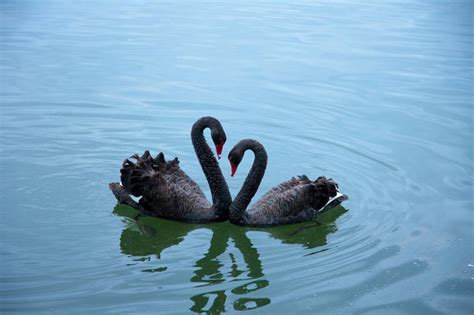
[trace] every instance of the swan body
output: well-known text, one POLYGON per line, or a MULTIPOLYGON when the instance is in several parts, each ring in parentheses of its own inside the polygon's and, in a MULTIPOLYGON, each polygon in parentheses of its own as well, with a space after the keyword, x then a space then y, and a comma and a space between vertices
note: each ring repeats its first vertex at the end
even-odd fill
POLYGON ((222 221, 227 219, 231 198, 227 185, 214 155, 207 143, 203 134, 204 129, 209 128, 219 157, 226 139, 226 135, 219 121, 212 117, 202 117, 193 126, 191 134, 194 148, 211 190, 213 202, 212 204, 208 201, 198 184, 194 181, 180 168, 178 159, 167 161, 162 152, 153 159, 148 150, 141 156, 135 154, 131 158, 124 161, 121 170, 121 184, 115 183, 109 184, 110 188, 119 202, 129 205, 138 209, 144 214, 159 217, 182 221, 195 222, 201 222, 222 221), (129 196, 140 197, 138 203, 129 196))
POLYGON ((247 226, 256 226, 261 227, 282 225, 312 220, 320 213, 334 206, 348 198, 339 192, 337 183, 330 179, 320 177, 313 181, 304 175, 295 177, 273 188, 265 194, 251 208, 246 209, 258 188, 264 175, 267 163, 267 154, 264 148, 258 141, 247 139, 239 142, 229 153, 229 159, 232 169, 233 176, 246 150, 252 150, 255 155, 254 163, 240 191, 230 206, 229 220, 235 224, 247 226))

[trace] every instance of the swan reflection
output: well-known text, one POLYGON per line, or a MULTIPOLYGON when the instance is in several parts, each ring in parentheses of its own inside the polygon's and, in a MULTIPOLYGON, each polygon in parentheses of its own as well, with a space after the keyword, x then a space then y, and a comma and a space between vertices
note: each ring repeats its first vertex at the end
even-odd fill
MULTIPOLYGON (((163 250, 180 244, 190 232, 199 229, 209 230, 212 234, 209 246, 202 257, 193 264, 193 274, 190 281, 199 293, 190 297, 192 304, 191 311, 195 312, 215 314, 231 310, 247 310, 261 307, 271 303, 270 297, 261 296, 264 289, 270 286, 270 282, 265 274, 259 252, 247 235, 248 231, 264 233, 284 244, 297 244, 309 249, 327 244, 327 235, 336 231, 335 220, 347 210, 340 205, 320 217, 322 224, 311 222, 272 228, 245 228, 228 223, 196 224, 182 223, 150 217, 137 217, 138 212, 134 209, 127 206, 119 205, 114 208, 114 213, 124 218, 125 226, 120 237, 120 247, 123 254, 135 257, 134 261, 149 261, 151 256, 161 259, 163 250), (241 254, 243 261, 239 258, 241 254)), ((167 266, 161 266, 157 268, 141 270, 145 272, 167 272, 167 266)))

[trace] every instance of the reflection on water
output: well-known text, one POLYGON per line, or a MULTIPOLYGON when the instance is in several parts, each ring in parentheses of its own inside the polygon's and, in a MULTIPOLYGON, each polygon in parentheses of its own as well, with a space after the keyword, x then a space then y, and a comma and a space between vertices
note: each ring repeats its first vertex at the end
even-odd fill
MULTIPOLYGON (((177 222, 156 218, 139 216, 135 209, 122 205, 116 205, 114 213, 124 218, 125 227, 122 232, 120 239, 120 248, 123 254, 133 257, 134 261, 140 260, 145 261, 150 259, 150 255, 160 259, 164 250, 180 244, 191 231, 198 229, 206 229, 212 232, 209 246, 203 257, 197 260, 194 265, 193 275, 190 281, 194 287, 205 287, 207 291, 190 297, 193 305, 190 309, 195 312, 204 312, 214 314, 231 310, 248 310, 262 307, 271 303, 271 297, 261 297, 257 292, 271 285, 266 277, 258 249, 253 244, 247 233, 251 231, 257 231, 265 233, 284 244, 298 244, 310 249, 326 244, 328 235, 336 231, 335 220, 347 211, 344 207, 339 206, 320 216, 319 223, 310 222, 266 229, 241 227, 228 223, 194 224, 177 222), (215 290, 215 285, 224 282, 234 283, 231 289, 223 290, 215 290), (231 241, 243 258, 243 262, 231 252, 227 253, 231 241), (221 257, 228 253, 231 265, 226 267, 221 257), (237 298, 230 302, 228 297, 230 293, 237 298), (225 269, 231 269, 226 273, 221 271, 225 269)), ((167 266, 157 268, 141 270, 145 272, 166 272, 167 266)))
MULTIPOLYGON (((234 309, 239 310, 250 309, 260 307, 270 303, 270 298, 257 298, 251 297, 247 294, 268 286, 268 282, 265 278, 257 249, 253 245, 243 229, 237 229, 229 224, 219 224, 217 228, 212 228, 212 237, 210 242, 210 246, 204 257, 197 261, 194 266, 197 267, 190 281, 200 286, 209 286, 210 289, 214 284, 226 281, 240 280, 235 283, 247 282, 238 286, 230 291, 237 295, 246 295, 245 297, 239 298, 233 303, 234 309), (226 274, 219 271, 224 267, 223 263, 219 260, 219 256, 226 253, 229 241, 232 241, 243 257, 247 272, 239 269, 239 263, 233 254, 229 254, 232 264, 230 273, 226 274), (255 279, 250 281, 239 278, 242 273, 249 279, 255 279)), ((227 297, 225 289, 216 291, 210 291, 193 296, 191 299, 195 305, 190 309, 196 312, 202 312, 217 313, 225 310, 227 297)))

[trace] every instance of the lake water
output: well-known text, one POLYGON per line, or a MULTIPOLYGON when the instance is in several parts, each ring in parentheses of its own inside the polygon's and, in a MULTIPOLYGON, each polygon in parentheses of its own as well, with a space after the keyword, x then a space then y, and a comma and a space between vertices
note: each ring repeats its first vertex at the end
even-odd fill
MULTIPOLYGON (((470 314, 474 311, 473 194, 473 1, 193 1, 178 3, 171 1, 1 1, 1 129, 0 312, 69 314, 227 312, 278 314, 470 314), (270 163, 257 197, 282 181, 299 174, 332 176, 351 199, 322 217, 323 226, 308 223, 268 229, 241 228, 225 223, 192 225, 151 218, 134 219, 133 209, 117 205, 106 184, 118 180, 122 159, 147 149, 181 159, 181 167, 211 196, 191 145, 190 129, 194 121, 205 114, 220 118, 228 137, 223 156, 242 138, 255 138, 266 146, 270 163)), ((236 195, 253 159, 249 154, 233 179, 226 158, 220 162, 232 194, 236 195)))

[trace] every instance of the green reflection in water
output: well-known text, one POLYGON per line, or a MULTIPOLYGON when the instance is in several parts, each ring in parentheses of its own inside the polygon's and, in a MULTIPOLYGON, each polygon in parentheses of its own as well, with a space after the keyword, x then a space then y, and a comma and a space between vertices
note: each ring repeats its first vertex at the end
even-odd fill
MULTIPOLYGON (((327 235, 336 231, 335 220, 348 210, 343 207, 339 206, 322 215, 318 219, 320 223, 310 222, 272 228, 251 228, 235 226, 227 222, 222 223, 198 224, 183 223, 156 218, 139 216, 136 210, 127 206, 117 205, 114 210, 114 214, 124 217, 125 227, 122 232, 120 240, 120 246, 122 253, 132 256, 140 256, 136 260, 150 259, 142 257, 154 255, 160 260, 162 251, 170 247, 178 245, 191 231, 198 229, 209 229, 212 233, 209 248, 202 258, 198 259, 194 265, 194 270, 190 282, 198 284, 194 287, 209 287, 208 291, 189 297, 193 303, 191 311, 202 313, 215 314, 228 311, 227 306, 229 293, 238 297, 231 305, 234 310, 248 310, 257 308, 270 304, 271 298, 251 296, 271 284, 265 275, 258 250, 253 244, 247 235, 248 231, 257 231, 265 233, 284 244, 299 244, 309 249, 327 244, 327 235), (242 269, 238 260, 233 254, 229 253, 231 265, 226 267, 220 257, 227 252, 230 241, 242 255, 246 269, 242 269), (216 289, 215 286, 225 282, 239 284, 229 290, 216 289), (230 272, 223 274, 222 269, 229 266, 230 272), (242 280, 241 275, 247 277, 242 280)), ((166 272, 167 267, 141 270, 148 273, 166 272)))

